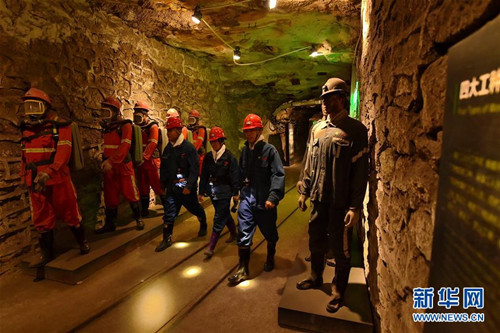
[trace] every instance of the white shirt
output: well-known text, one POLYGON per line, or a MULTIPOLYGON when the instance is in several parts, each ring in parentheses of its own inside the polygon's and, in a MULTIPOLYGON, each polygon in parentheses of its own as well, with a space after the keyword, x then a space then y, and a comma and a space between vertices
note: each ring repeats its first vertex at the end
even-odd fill
POLYGON ((226 149, 225 144, 223 144, 219 151, 212 150, 212 154, 214 159, 214 162, 218 162, 216 161, 222 156, 226 149))

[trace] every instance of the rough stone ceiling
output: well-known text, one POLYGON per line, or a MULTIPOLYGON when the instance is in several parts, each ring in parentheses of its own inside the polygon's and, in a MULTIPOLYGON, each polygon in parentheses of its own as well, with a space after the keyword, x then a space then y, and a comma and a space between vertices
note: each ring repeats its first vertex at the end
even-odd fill
POLYGON ((359 33, 360 19, 360 0, 278 0, 276 9, 270 10, 266 0, 89 0, 92 6, 119 17, 130 26, 142 32, 149 37, 157 39, 171 46, 195 52, 198 56, 210 58, 214 66, 225 67, 220 72, 221 78, 228 88, 233 90, 236 95, 255 94, 255 89, 271 91, 271 95, 279 95, 284 99, 304 99, 318 96, 320 85, 325 81, 327 76, 334 75, 349 80, 351 63, 359 33), (331 46, 331 54, 324 57, 311 58, 309 50, 304 51, 260 65, 250 66, 235 66, 232 59, 233 50, 222 42, 202 23, 197 25, 190 19, 196 5, 200 6, 204 18, 232 47, 239 46, 242 52, 241 63, 245 63, 263 60, 300 48, 327 43, 331 46))

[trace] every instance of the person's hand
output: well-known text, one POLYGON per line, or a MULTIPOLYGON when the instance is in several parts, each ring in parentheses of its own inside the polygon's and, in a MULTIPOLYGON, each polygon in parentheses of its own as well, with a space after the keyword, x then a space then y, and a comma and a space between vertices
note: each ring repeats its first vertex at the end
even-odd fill
POLYGON ((37 192, 41 192, 45 191, 45 186, 46 182, 50 179, 50 177, 47 173, 43 172, 38 172, 37 175, 34 180, 34 191, 37 192))
POLYGON ((110 159, 106 159, 102 164, 102 169, 104 173, 105 173, 111 170, 112 168, 112 163, 108 160, 110 159))
POLYGON ((308 198, 306 195, 302 194, 301 194, 298 200, 298 206, 301 211, 305 211, 308 208, 306 202, 308 198))
POLYGON ((360 209, 349 209, 349 210, 346 214, 344 219, 345 225, 346 228, 350 228, 352 227, 359 221, 360 217, 360 209))
POLYGON ((236 195, 232 197, 233 199, 233 203, 236 207, 238 205, 239 201, 239 195, 236 195))
POLYGON ((266 201, 265 204, 265 209, 268 210, 273 209, 275 206, 275 204, 270 201, 266 201))
POLYGON ((184 188, 182 192, 183 195, 188 195, 192 192, 187 188, 184 188))
POLYGON ((202 195, 198 195, 198 201, 201 203, 203 201, 204 197, 202 195))

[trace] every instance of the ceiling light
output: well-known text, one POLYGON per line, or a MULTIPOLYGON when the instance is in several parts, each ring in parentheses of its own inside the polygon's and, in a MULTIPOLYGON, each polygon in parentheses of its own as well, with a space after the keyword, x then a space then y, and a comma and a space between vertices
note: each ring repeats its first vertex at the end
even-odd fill
POLYGON ((269 7, 270 9, 274 9, 275 8, 277 4, 277 0, 269 0, 269 7))
POLYGON ((194 10, 194 12, 192 16, 192 20, 195 24, 199 24, 201 22, 202 16, 201 10, 199 6, 200 5, 197 5, 194 10))
POLYGON ((238 46, 236 46, 233 52, 233 59, 235 60, 239 60, 241 58, 241 54, 240 47, 238 46))

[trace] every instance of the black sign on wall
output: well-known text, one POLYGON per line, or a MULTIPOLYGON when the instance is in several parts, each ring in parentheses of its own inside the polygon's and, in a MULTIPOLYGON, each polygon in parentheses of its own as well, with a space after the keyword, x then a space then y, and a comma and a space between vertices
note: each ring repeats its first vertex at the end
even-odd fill
POLYGON ((435 295, 434 308, 426 312, 441 313, 484 313, 484 323, 439 323, 425 324, 425 332, 443 331, 494 332, 500 330, 500 62, 500 16, 470 36, 453 47, 449 51, 446 106, 444 122, 443 146, 440 173, 439 190, 429 286, 434 288, 435 295), (436 306, 439 296, 437 291, 442 287, 459 287, 459 306, 448 308, 436 306), (484 287, 484 308, 464 308, 464 287, 484 287))

